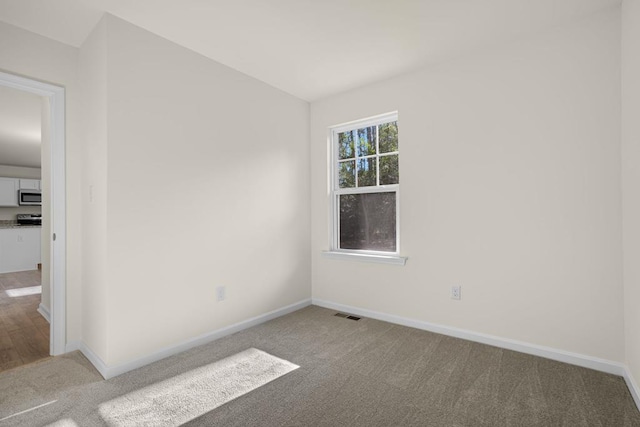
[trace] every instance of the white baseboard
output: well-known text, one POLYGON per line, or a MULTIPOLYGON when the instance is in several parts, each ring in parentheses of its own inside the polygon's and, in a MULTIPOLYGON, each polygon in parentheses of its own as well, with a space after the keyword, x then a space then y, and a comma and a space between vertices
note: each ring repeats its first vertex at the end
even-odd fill
POLYGON ((81 341, 70 341, 72 342, 68 342, 65 347, 65 353, 68 353, 73 351, 80 350, 82 343, 81 341))
POLYGON ((105 379, 109 379, 127 372, 190 349, 202 345, 282 316, 311 305, 311 299, 307 299, 281 308, 246 320, 202 335, 185 341, 170 347, 163 348, 147 356, 114 366, 109 366, 98 356, 83 342, 72 342, 67 344, 67 351, 80 350, 94 366, 105 379))
POLYGON ((83 341, 71 341, 66 344, 65 349, 65 353, 76 351, 80 351, 90 362, 106 380, 105 374, 108 368, 101 358, 94 353, 83 341))
POLYGON ((67 343, 66 352, 78 350, 82 352, 104 378, 108 379, 176 354, 241 331, 306 307, 312 304, 330 309, 433 332, 546 358, 608 373, 621 376, 624 378, 636 404, 640 409, 640 389, 626 366, 620 363, 556 349, 456 328, 402 317, 332 302, 313 298, 301 301, 290 305, 208 333, 188 340, 173 346, 162 349, 147 356, 115 366, 109 366, 82 341, 75 341, 67 343))
POLYGON ((48 323, 51 323, 50 318, 50 311, 41 303, 40 303, 37 310, 45 319, 48 323))
POLYGON ((433 332, 493 346, 546 358, 608 373, 625 377, 626 368, 624 364, 612 361, 533 344, 447 326, 402 317, 318 299, 312 298, 312 304, 331 309, 348 313, 433 332))
POLYGON ((632 375, 628 367, 626 367, 625 372, 623 376, 637 407, 640 411, 640 389, 637 384, 632 375))

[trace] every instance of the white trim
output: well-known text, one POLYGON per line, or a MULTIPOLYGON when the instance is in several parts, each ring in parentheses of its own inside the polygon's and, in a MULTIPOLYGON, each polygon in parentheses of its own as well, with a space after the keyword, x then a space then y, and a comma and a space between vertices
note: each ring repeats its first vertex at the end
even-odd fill
POLYGON ((83 342, 71 342, 67 347, 68 352, 76 350, 80 350, 106 380, 168 357, 211 342, 282 316, 306 307, 311 305, 311 299, 306 299, 287 306, 240 322, 187 340, 173 346, 164 348, 146 356, 114 366, 109 366, 98 356, 83 342))
POLYGON ((466 330, 398 316, 313 298, 312 304, 322 307, 348 313, 433 332, 497 347, 537 356, 620 376, 625 376, 626 366, 621 363, 557 349, 466 330))
POLYGON ((342 132, 356 128, 362 128, 385 123, 397 120, 398 115, 398 111, 394 111, 369 117, 365 119, 359 119, 331 126, 330 125, 330 130, 338 132, 342 132))
POLYGON ((625 370, 623 376, 638 410, 640 410, 640 388, 634 379, 632 374, 628 367, 625 367, 625 370))
POLYGON ((51 216, 51 233, 56 235, 56 239, 51 241, 50 261, 51 271, 51 307, 53 319, 52 329, 51 350, 52 356, 64 353, 66 338, 66 162, 65 139, 65 91, 61 88, 54 96, 50 97, 52 118, 51 123, 51 216))
POLYGON ((40 313, 48 323, 51 323, 50 317, 50 313, 48 309, 41 303, 40 303, 37 309, 38 313, 40 313))
POLYGON ((399 190, 399 184, 393 184, 391 185, 372 186, 364 187, 355 187, 343 188, 334 190, 335 195, 364 194, 374 193, 395 192, 397 193, 399 190))
POLYGON ((350 261, 373 263, 400 265, 404 266, 408 258, 406 257, 369 254, 333 251, 322 251, 323 258, 350 261))
POLYGON ((146 357, 114 367, 109 367, 85 344, 80 341, 68 342, 66 352, 80 350, 106 380, 113 377, 200 345, 205 344, 303 308, 311 304, 326 308, 401 325, 429 331, 524 353, 547 358, 616 375, 623 377, 638 408, 640 409, 640 390, 627 366, 620 363, 536 345, 474 332, 401 317, 313 298, 301 301, 285 307, 209 333, 186 341, 173 347, 163 349, 146 357))
POLYGON ((65 111, 65 88, 6 73, 0 71, 0 84, 5 86, 39 95, 49 99, 51 110, 51 210, 52 219, 51 224, 51 233, 57 236, 55 241, 51 240, 50 276, 51 290, 51 306, 50 353, 55 356, 65 352, 66 336, 66 196, 65 111))
POLYGON ((79 350, 105 379, 109 379, 111 377, 106 376, 105 373, 108 372, 108 366, 104 362, 91 348, 87 346, 84 342, 81 341, 73 344, 78 348, 74 348, 74 350, 79 350))

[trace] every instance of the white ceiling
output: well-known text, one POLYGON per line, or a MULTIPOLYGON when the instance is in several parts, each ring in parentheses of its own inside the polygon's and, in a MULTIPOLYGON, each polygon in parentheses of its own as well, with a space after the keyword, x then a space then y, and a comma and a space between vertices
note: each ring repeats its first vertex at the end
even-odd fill
POLYGON ((179 0, 0 0, 0 20, 74 46, 80 46, 105 11, 301 98, 310 101, 402 73, 484 45, 495 43, 588 15, 602 9, 619 5, 622 0, 179 0))
POLYGON ((41 98, 37 95, 10 88, 0 85, 0 165, 6 165, 41 168, 41 98))

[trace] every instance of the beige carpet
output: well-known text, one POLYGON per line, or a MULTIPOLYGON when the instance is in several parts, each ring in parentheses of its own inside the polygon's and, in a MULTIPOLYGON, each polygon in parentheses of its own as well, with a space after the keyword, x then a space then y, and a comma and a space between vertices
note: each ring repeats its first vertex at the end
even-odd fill
POLYGON ((298 366, 259 350, 252 348, 235 355, 135 391, 101 404, 99 410, 102 417, 109 425, 121 427, 151 426, 160 427, 181 425, 257 388, 281 376, 298 368, 298 366))
POLYGON ((59 427, 110 426, 100 409, 120 399, 220 361, 250 348, 256 348, 297 365, 296 369, 187 422, 185 426, 455 426, 640 426, 640 415, 622 378, 537 357, 365 318, 358 321, 335 317, 333 311, 313 306, 106 381, 102 380, 81 355, 76 353, 0 374, 0 419, 30 408, 37 408, 0 422, 0 426, 54 426, 59 427))
POLYGON ((70 392, 91 384, 98 384, 104 380, 85 357, 78 352, 73 352, 66 355, 50 358, 24 366, 0 373, 0 425, 12 425, 19 422, 18 417, 10 417, 13 415, 43 405, 47 405, 58 400, 61 392, 70 392))

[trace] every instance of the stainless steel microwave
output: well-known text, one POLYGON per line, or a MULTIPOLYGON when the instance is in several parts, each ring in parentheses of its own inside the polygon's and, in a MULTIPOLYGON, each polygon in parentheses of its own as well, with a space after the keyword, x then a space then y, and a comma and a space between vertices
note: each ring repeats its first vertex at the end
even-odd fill
POLYGON ((41 191, 35 190, 18 190, 18 201, 19 205, 24 206, 41 206, 42 202, 42 198, 41 191))

